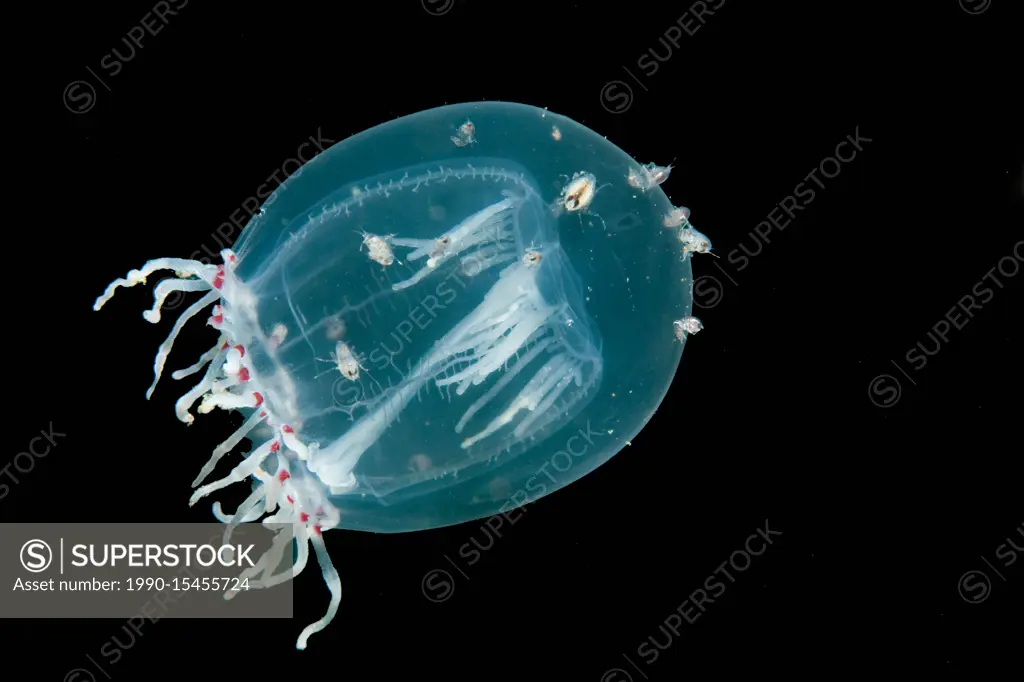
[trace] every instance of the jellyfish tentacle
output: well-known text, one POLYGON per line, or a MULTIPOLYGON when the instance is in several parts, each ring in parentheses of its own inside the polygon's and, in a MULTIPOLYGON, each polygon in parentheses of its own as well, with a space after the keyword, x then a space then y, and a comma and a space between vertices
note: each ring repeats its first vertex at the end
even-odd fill
MULTIPOLYGON (((428 249, 424 254, 429 253, 429 249, 433 248, 435 244, 435 240, 425 239, 401 238, 395 236, 391 241, 392 245, 413 248, 418 250, 421 249, 428 249)), ((412 254, 406 258, 411 259, 412 254)))
POLYGON ((162 374, 164 366, 178 335, 186 322, 197 314, 204 308, 214 303, 221 295, 216 291, 210 291, 201 299, 189 307, 176 321, 170 333, 158 350, 154 364, 154 380, 146 394, 147 400, 151 397, 162 374))
MULTIPOLYGON (((256 470, 266 458, 280 450, 280 443, 277 439, 266 442, 255 450, 233 469, 228 476, 198 488, 190 499, 189 506, 193 506, 198 500, 233 483, 244 481, 254 474, 256 470)), ((200 474, 203 478, 210 473, 204 468, 205 474, 200 474)), ((211 472, 213 467, 209 467, 211 472)))
POLYGON ((513 356, 527 338, 542 326, 548 318, 548 312, 542 309, 529 311, 511 327, 511 331, 506 335, 503 329, 489 348, 484 349, 476 358, 476 362, 465 369, 449 377, 437 380, 437 385, 442 386, 463 381, 467 378, 471 378, 474 384, 482 383, 489 375, 500 368, 506 360, 513 356))
POLYGON ((143 314, 144 319, 154 324, 159 322, 161 318, 161 308, 165 300, 171 293, 178 292, 182 293, 207 290, 211 288, 208 283, 200 279, 180 279, 171 278, 160 281, 154 288, 154 306, 143 314))
MULTIPOLYGON (((294 524, 294 538, 284 533, 279 533, 280 539, 275 538, 271 548, 254 565, 239 575, 239 581, 255 578, 249 584, 249 589, 267 589, 292 579, 304 570, 308 560, 308 535, 305 524, 294 524), (273 569, 279 565, 284 557, 284 552, 292 546, 296 547, 296 555, 294 563, 290 568, 279 573, 273 573, 273 569)), ((232 599, 238 592, 233 591, 225 593, 225 599, 232 599)), ((269 523, 269 519, 263 523, 269 523)))
MULTIPOLYGON (((399 291, 414 285, 436 270, 440 264, 474 248, 481 247, 477 252, 486 248, 491 248, 488 254, 493 256, 495 252, 506 251, 513 247, 514 233, 510 228, 521 202, 520 198, 508 194, 502 199, 476 212, 429 244, 421 246, 405 256, 407 261, 414 261, 429 256, 425 265, 408 278, 392 285, 392 290, 399 291)), ((466 258, 473 258, 475 255, 463 257, 462 262, 466 263, 466 258)))
MULTIPOLYGON (((485 250, 482 249, 476 253, 460 258, 461 273, 469 277, 475 277, 492 268, 516 259, 516 253, 493 253, 481 258, 476 256, 485 250)), ((493 247, 495 252, 499 250, 493 247)))
POLYGON ((287 570, 276 574, 272 572, 273 564, 268 565, 263 577, 254 582, 252 586, 258 589, 266 589, 288 581, 303 571, 308 561, 309 554, 308 549, 308 532, 304 524, 295 524, 295 542, 297 549, 295 563, 287 570))
POLYGON ((255 408, 261 406, 263 399, 262 394, 258 392, 244 393, 237 393, 226 391, 216 393, 207 393, 203 397, 198 410, 201 414, 206 414, 217 408, 228 410, 244 408, 255 408))
POLYGON ((228 514, 224 512, 223 507, 220 502, 215 502, 212 507, 214 517, 220 522, 226 524, 230 524, 238 515, 241 511, 242 515, 238 522, 242 523, 254 521, 264 514, 262 495, 266 494, 262 490, 254 489, 253 494, 260 503, 248 506, 247 511, 242 511, 244 504, 239 506, 235 514, 228 514))
POLYGON ((196 373, 202 369, 217 356, 219 351, 226 338, 222 336, 214 346, 205 353, 191 366, 185 369, 177 370, 172 373, 172 378, 176 380, 180 380, 196 373))
POLYGON ((213 470, 221 458, 229 452, 251 431, 265 418, 264 412, 258 411, 252 414, 234 433, 214 449, 213 453, 191 485, 194 487, 198 486, 213 470))
POLYGON ((392 290, 397 291, 408 288, 416 284, 427 276, 432 272, 433 268, 427 266, 417 271, 410 277, 392 285, 392 290))
POLYGON ((228 543, 231 532, 237 524, 254 520, 264 513, 266 496, 265 486, 261 485, 253 489, 249 496, 238 506, 234 514, 228 515, 224 513, 219 503, 214 504, 214 515, 223 523, 227 524, 224 536, 224 544, 228 543))
MULTIPOLYGON (((309 544, 313 546, 332 597, 324 616, 303 630, 296 645, 304 649, 309 637, 324 628, 336 615, 341 597, 341 581, 324 548, 322 531, 337 527, 340 518, 337 509, 329 503, 328 494, 341 494, 355 486, 354 475, 341 476, 331 488, 298 466, 293 477, 287 462, 315 457, 318 451, 317 443, 305 443, 290 426, 272 420, 271 406, 265 405, 261 384, 247 358, 244 345, 232 345, 233 339, 246 338, 247 320, 255 320, 255 301, 252 293, 234 275, 231 268, 237 257, 229 250, 223 250, 224 265, 214 266, 181 259, 157 259, 111 284, 93 306, 98 311, 119 288, 144 283, 147 276, 161 269, 175 269, 180 279, 161 281, 154 289, 155 306, 143 315, 150 322, 159 322, 161 307, 172 292, 208 291, 180 315, 168 337, 158 351, 154 367, 156 378, 147 395, 151 395, 177 336, 184 324, 207 306, 221 299, 226 306, 216 305, 208 323, 222 333, 217 343, 189 368, 172 373, 176 380, 197 373, 209 362, 202 379, 174 404, 177 418, 189 424, 195 418, 188 412, 198 398, 203 398, 198 410, 202 414, 216 409, 256 408, 243 424, 214 451, 194 481, 190 505, 213 492, 250 477, 256 482, 251 492, 232 514, 227 514, 218 502, 213 505, 214 516, 225 525, 224 542, 228 542, 235 526, 264 517, 263 524, 280 523, 291 525, 295 533, 278 537, 244 578, 256 577, 256 587, 268 587, 296 576, 307 562, 309 544), (223 478, 198 488, 218 462, 264 420, 274 431, 274 437, 260 445, 223 478), (297 561, 289 570, 275 574, 291 538, 297 543, 297 561), (276 456, 278 474, 271 476, 260 467, 272 455, 276 456)), ((287 388, 276 395, 281 412, 292 417, 287 388)), ((232 599, 238 592, 228 589, 223 598, 232 599)))
POLYGON ((125 278, 120 278, 108 285, 103 295, 99 296, 94 303, 93 310, 98 311, 112 298, 118 288, 126 288, 145 283, 148 277, 154 273, 163 270, 172 270, 184 276, 182 278, 195 276, 212 282, 218 270, 218 266, 205 264, 194 260, 171 258, 161 258, 148 261, 142 268, 130 271, 125 278))
POLYGON ((514 398, 504 412, 497 416, 481 431, 473 436, 466 438, 460 446, 465 449, 486 438, 512 422, 515 417, 523 410, 533 411, 544 396, 548 394, 564 375, 564 371, 569 363, 568 353, 559 353, 547 361, 530 380, 520 393, 514 398))
POLYGON ((484 407, 514 379, 517 375, 549 346, 552 342, 552 338, 547 338, 536 344, 519 360, 481 397, 469 407, 455 427, 455 433, 462 433, 465 426, 479 410, 484 407))
POLYGON ((333 620, 339 608, 342 592, 340 577, 332 562, 326 549, 322 535, 322 529, 318 526, 314 526, 314 532, 310 537, 310 542, 313 546, 322 571, 323 578, 329 589, 331 596, 327 611, 324 616, 308 626, 301 632, 296 644, 297 650, 304 650, 307 646, 309 637, 316 633, 321 631, 333 620))
MULTIPOLYGON (((342 594, 340 576, 330 560, 322 536, 323 531, 336 527, 340 517, 338 511, 328 500, 325 485, 299 468, 293 477, 288 466, 289 458, 297 454, 288 446, 301 444, 287 426, 275 427, 275 438, 266 442, 227 478, 234 479, 240 470, 246 471, 260 482, 234 515, 228 516, 215 504, 215 515, 227 524, 223 542, 228 543, 234 526, 268 513, 261 523, 266 526, 277 524, 292 525, 293 536, 276 536, 269 549, 249 568, 238 576, 239 581, 253 579, 248 588, 268 588, 293 578, 303 570, 308 560, 308 546, 312 544, 331 596, 325 615, 302 630, 296 642, 298 650, 306 647, 309 637, 325 628, 337 614, 342 594), (290 568, 280 573, 273 573, 290 545, 289 538, 294 541, 296 548, 296 561, 290 568), (278 472, 271 478, 258 464, 271 454, 277 455, 278 472), (277 499, 282 493, 287 504, 282 504, 277 514, 270 514, 278 508, 277 499), (290 454, 279 446, 283 441, 290 454)), ((194 499, 207 489, 224 487, 230 482, 211 484, 196 492, 194 499)), ((227 600, 234 598, 238 592, 229 588, 222 597, 227 600)), ((316 450, 306 445, 307 450, 316 450)))
MULTIPOLYGON (((288 508, 282 507, 281 512, 263 520, 264 525, 276 523, 292 523, 298 551, 298 559, 291 569, 276 575, 271 574, 274 564, 268 560, 264 573, 267 577, 254 583, 259 587, 268 587, 291 579, 300 573, 307 563, 308 545, 312 545, 322 571, 323 578, 331 594, 331 598, 324 616, 302 630, 296 642, 296 649, 306 649, 309 637, 325 628, 337 614, 342 593, 340 577, 327 552, 322 535, 323 531, 336 527, 339 517, 337 509, 327 501, 323 484, 310 476, 296 472, 296 476, 287 475, 288 469, 283 467, 275 479, 280 481, 282 490, 287 490, 288 508)), ((273 546, 265 555, 274 550, 273 546)), ((283 465, 284 458, 279 458, 283 465)))
POLYGON ((228 344, 225 340, 219 349, 214 348, 215 353, 202 380, 186 393, 179 398, 175 405, 175 412, 178 419, 188 424, 194 422, 194 417, 189 411, 196 401, 203 395, 212 389, 218 373, 220 364, 227 352, 228 344))
POLYGON ((547 384, 543 387, 548 393, 532 408, 531 413, 524 418, 516 427, 512 434, 517 438, 523 438, 527 436, 530 428, 539 418, 548 413, 551 407, 574 380, 578 373, 578 366, 575 362, 569 370, 562 375, 553 386, 547 384))
MULTIPOLYGON (((99 296, 92 307, 97 312, 113 297, 118 288, 134 286, 146 282, 147 277, 160 270, 174 270, 178 278, 163 280, 154 287, 154 306, 143 314, 144 318, 152 324, 161 320, 161 308, 169 294, 175 292, 207 291, 207 294, 187 308, 178 318, 168 336, 158 350, 154 363, 154 380, 146 394, 147 400, 151 397, 162 374, 165 363, 184 324, 203 309, 221 298, 226 284, 233 281, 224 265, 209 265, 194 260, 171 258, 161 258, 148 261, 141 269, 130 271, 126 278, 118 279, 108 285, 103 295, 99 296)), ((226 248, 222 253, 226 264, 233 263, 236 256, 226 248)))
MULTIPOLYGON (((578 365, 578 370, 574 374, 575 383, 580 389, 576 395, 587 395, 588 391, 601 379, 601 368, 598 364, 581 361, 578 365), (584 370, 588 370, 589 378, 584 382, 582 378, 584 370)), ((534 413, 531 433, 536 433, 558 418, 574 400, 567 401, 563 399, 560 403, 552 408, 541 411, 539 407, 534 413)))
MULTIPOLYGON (((253 587, 264 576, 268 576, 274 567, 278 566, 284 558, 284 551, 293 545, 294 539, 289 533, 285 533, 282 529, 276 533, 270 548, 251 566, 247 568, 237 576, 238 583, 244 584, 246 581, 250 581, 249 588, 253 587)), ((225 600, 229 600, 238 594, 238 590, 228 588, 223 595, 225 600)))

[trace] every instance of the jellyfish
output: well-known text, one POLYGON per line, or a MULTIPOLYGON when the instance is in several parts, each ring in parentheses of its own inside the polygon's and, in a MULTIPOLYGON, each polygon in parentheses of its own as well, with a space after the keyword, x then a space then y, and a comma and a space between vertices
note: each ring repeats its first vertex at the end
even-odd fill
POLYGON ((386 123, 342 141, 315 158, 273 192, 218 263, 160 257, 110 284, 93 306, 99 311, 120 287, 136 286, 162 270, 175 274, 154 285, 154 306, 143 314, 147 322, 160 323, 162 302, 174 292, 197 297, 179 316, 157 352, 147 400, 158 386, 175 341, 189 319, 204 319, 216 341, 193 365, 171 373, 174 380, 193 378, 174 406, 182 423, 218 409, 242 412, 245 422, 198 465, 190 505, 206 500, 230 484, 251 485, 249 497, 232 513, 213 502, 213 514, 230 529, 241 522, 280 523, 294 528, 245 573, 253 588, 268 588, 294 577, 307 566, 311 546, 332 596, 325 615, 298 635, 299 650, 337 615, 342 583, 324 543, 324 532, 336 528, 387 534, 445 527, 506 512, 560 489, 601 465, 625 446, 653 416, 672 382, 686 339, 677 323, 691 316, 691 265, 677 236, 662 226, 673 207, 657 179, 638 187, 627 179, 651 177, 653 165, 641 165, 609 141, 573 120, 529 105, 480 101, 427 110, 386 123), (280 568, 290 546, 294 561, 280 568))

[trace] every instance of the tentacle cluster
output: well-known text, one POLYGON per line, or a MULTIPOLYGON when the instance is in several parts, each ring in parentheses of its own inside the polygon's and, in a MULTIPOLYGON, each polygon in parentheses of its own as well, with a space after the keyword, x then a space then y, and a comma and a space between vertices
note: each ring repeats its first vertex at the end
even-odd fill
MULTIPOLYGON (((570 394, 573 384, 582 396, 601 378, 601 358, 594 348, 583 354, 576 353, 559 342, 555 327, 566 323, 567 303, 549 303, 541 293, 537 280, 543 258, 539 249, 530 247, 524 254, 514 254, 479 304, 429 349, 397 388, 388 391, 342 435, 310 458, 308 469, 330 485, 342 485, 351 478, 360 458, 382 435, 428 383, 449 394, 452 385, 458 397, 502 372, 504 374, 466 410, 455 431, 460 434, 481 410, 507 393, 503 410, 462 441, 461 447, 465 450, 486 439, 506 447, 535 437, 540 431, 567 411, 559 401, 570 394), (534 373, 518 391, 508 386, 522 372, 534 373), (546 350, 548 357, 537 361, 546 350)), ((507 197, 470 217, 451 232, 446 245, 465 243, 480 244, 479 235, 487 231, 495 219, 514 207, 513 199, 507 197)), ((427 255, 430 245, 395 239, 397 245, 418 248, 414 254, 427 255)), ((419 279, 413 278, 402 286, 411 286, 419 279)))
MULTIPOLYGON (((337 612, 341 596, 340 578, 325 548, 322 532, 338 526, 341 514, 328 500, 328 494, 342 492, 354 483, 354 479, 329 489, 306 470, 305 462, 318 447, 316 443, 305 443, 290 425, 274 420, 272 402, 247 357, 240 319, 233 319, 234 313, 254 315, 251 294, 232 273, 236 257, 230 250, 223 250, 223 265, 211 265, 184 259, 155 259, 110 284, 93 306, 98 312, 120 288, 144 284, 151 274, 172 269, 178 277, 163 280, 154 287, 154 306, 143 315, 152 324, 161 320, 161 310, 168 296, 175 292, 206 292, 182 313, 158 351, 154 365, 154 380, 147 392, 148 400, 160 379, 174 343, 185 323, 212 304, 213 310, 207 322, 221 333, 216 345, 200 357, 194 365, 171 374, 178 381, 206 369, 200 381, 176 401, 175 410, 178 419, 189 425, 195 419, 190 410, 199 401, 198 413, 205 414, 217 408, 228 410, 250 408, 253 412, 235 432, 216 448, 192 484, 196 488, 189 505, 216 491, 249 478, 255 481, 252 493, 233 514, 226 514, 216 502, 213 507, 215 517, 226 525, 225 542, 236 524, 261 520, 264 525, 289 524, 294 533, 278 533, 270 549, 239 578, 248 578, 250 587, 267 588, 293 578, 305 568, 311 544, 332 597, 325 616, 303 629, 295 646, 304 650, 310 636, 326 627, 337 612), (220 460, 262 423, 270 427, 272 437, 256 446, 226 477, 203 485, 220 460), (297 545, 297 562, 287 570, 275 573, 293 542, 297 545), (273 474, 263 467, 271 461, 273 474)), ((231 599, 238 592, 226 591, 224 598, 231 599)))

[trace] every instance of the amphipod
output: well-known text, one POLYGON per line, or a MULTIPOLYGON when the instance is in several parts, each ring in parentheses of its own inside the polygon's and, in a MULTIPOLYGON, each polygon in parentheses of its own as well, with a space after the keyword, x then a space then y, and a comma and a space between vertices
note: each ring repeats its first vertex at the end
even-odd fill
POLYGON ((564 211, 575 213, 580 216, 580 223, 582 227, 582 215, 586 214, 597 218, 607 232, 607 226, 603 218, 598 214, 589 209, 599 190, 606 186, 598 187, 596 177, 591 173, 584 171, 575 172, 563 187, 558 198, 551 207, 554 215, 560 215, 564 211))
POLYGON ((334 351, 332 351, 330 360, 318 359, 323 362, 329 362, 334 365, 329 371, 338 371, 342 376, 350 381, 359 381, 361 365, 360 360, 351 349, 347 343, 339 340, 337 343, 334 351))
POLYGON ((585 211, 593 200, 596 193, 596 177, 592 174, 584 171, 580 171, 575 173, 567 184, 562 189, 556 209, 563 209, 570 212, 585 211))
POLYGON ((430 268, 435 268, 445 257, 451 244, 451 237, 446 235, 439 238, 435 241, 433 250, 430 252, 430 256, 425 264, 430 268))
POLYGON ((377 235, 366 233, 361 233, 363 238, 362 245, 367 247, 369 258, 374 261, 384 266, 389 266, 393 264, 395 259, 389 243, 392 238, 391 236, 386 236, 382 237, 377 235))
POLYGON ((664 216, 663 223, 664 227, 669 228, 679 228, 688 224, 691 212, 689 208, 685 207, 676 207, 664 216))
POLYGON ((659 166, 653 163, 649 163, 638 168, 631 168, 627 175, 627 181, 629 185, 644 192, 646 192, 664 183, 668 178, 673 168, 671 164, 667 166, 659 166))
POLYGON ((659 166, 653 163, 649 163, 643 167, 651 186, 657 186, 662 184, 668 179, 673 168, 671 164, 664 166, 659 166))
POLYGON ((452 142, 458 147, 464 147, 476 143, 476 139, 475 135, 476 131, 474 124, 470 120, 466 120, 458 129, 456 135, 451 137, 452 142))
POLYGON ((687 258, 690 253, 710 254, 712 246, 709 238, 702 233, 691 227, 679 229, 679 239, 683 244, 683 259, 687 258))
POLYGON ((700 320, 692 315, 673 322, 673 329, 675 337, 678 341, 683 341, 688 334, 695 334, 702 330, 703 326, 700 320))

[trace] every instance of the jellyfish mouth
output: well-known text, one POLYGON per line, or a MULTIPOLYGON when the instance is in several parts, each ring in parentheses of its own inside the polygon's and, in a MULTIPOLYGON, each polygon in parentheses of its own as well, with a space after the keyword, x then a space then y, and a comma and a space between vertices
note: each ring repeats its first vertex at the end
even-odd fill
POLYGON ((546 259, 553 262, 562 255, 558 242, 531 246, 518 252, 514 226, 522 199, 506 192, 505 198, 475 213, 453 229, 432 240, 392 239, 394 245, 416 249, 405 258, 411 262, 431 254, 425 267, 406 280, 393 285, 395 291, 412 287, 435 272, 440 261, 459 259, 463 267, 479 271, 506 264, 481 302, 464 318, 438 340, 402 382, 383 393, 341 437, 310 455, 307 467, 328 485, 342 486, 354 479, 354 470, 363 454, 375 444, 428 382, 461 396, 475 386, 484 392, 465 410, 454 431, 464 436, 460 446, 465 451, 482 442, 493 444, 488 450, 503 450, 537 437, 542 430, 565 414, 572 403, 581 406, 581 398, 600 380, 602 363, 597 349, 574 350, 557 327, 571 319, 567 300, 549 301, 541 291, 538 280, 546 259), (504 407, 495 416, 475 426, 474 417, 490 404, 504 407), (519 376, 530 377, 517 393, 513 381, 519 376), (569 397, 574 383, 579 390, 569 397))
POLYGON ((518 258, 514 252, 515 240, 514 224, 523 198, 505 190, 503 199, 474 214, 454 228, 432 240, 396 238, 391 239, 394 246, 413 248, 406 258, 411 263, 427 257, 424 266, 407 279, 392 285, 392 290, 399 291, 413 286, 435 271, 445 262, 458 259, 461 271, 470 276, 477 276, 484 271, 518 258))
MULTIPOLYGON (((154 306, 142 315, 150 323, 159 323, 163 306, 171 293, 207 292, 181 314, 158 351, 154 364, 155 377, 145 396, 151 398, 174 343, 185 323, 212 305, 214 310, 207 323, 222 334, 215 345, 190 367, 171 374, 178 381, 206 369, 201 381, 177 400, 174 412, 183 423, 192 424, 194 417, 189 410, 201 399, 197 412, 206 413, 218 408, 228 410, 252 409, 252 415, 227 439, 217 447, 194 481, 190 507, 204 497, 231 484, 253 478, 254 486, 252 493, 233 514, 225 514, 218 502, 213 505, 214 517, 226 524, 225 543, 236 524, 260 520, 265 525, 288 524, 294 533, 278 533, 271 547, 255 564, 238 577, 248 579, 250 588, 268 588, 293 578, 305 568, 311 544, 332 597, 325 615, 302 630, 296 645, 299 650, 306 648, 309 637, 327 626, 337 612, 341 596, 340 578, 325 548, 322 532, 338 526, 341 514, 329 501, 329 495, 345 492, 355 479, 329 487, 308 472, 304 464, 317 449, 317 444, 303 442, 287 421, 293 413, 286 390, 284 396, 262 382, 246 351, 249 323, 256 317, 253 295, 233 273, 236 255, 229 250, 223 250, 223 265, 213 265, 191 260, 166 258, 151 260, 140 269, 129 272, 126 278, 115 280, 95 302, 93 309, 99 311, 113 296, 118 288, 144 284, 148 277, 159 271, 174 270, 177 277, 163 280, 154 287, 154 306), (252 450, 225 478, 201 486, 222 458, 261 424, 270 428, 271 436, 252 450), (294 540, 298 554, 294 565, 284 572, 274 573, 294 540), (263 468, 268 461, 275 465, 273 474, 263 468)), ((225 591, 224 598, 231 599, 237 592, 225 591)))

